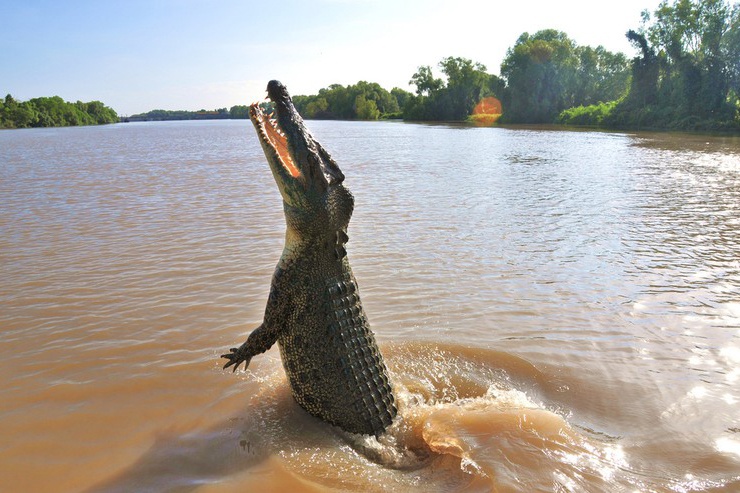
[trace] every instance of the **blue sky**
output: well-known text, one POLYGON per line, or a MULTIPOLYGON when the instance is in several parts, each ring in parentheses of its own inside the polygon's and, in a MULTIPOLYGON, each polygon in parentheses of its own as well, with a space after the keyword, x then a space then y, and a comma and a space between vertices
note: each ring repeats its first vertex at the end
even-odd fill
POLYGON ((660 0, 623 0, 619 2, 597 2, 593 0, 527 1, 505 2, 478 0, 320 0, 316 1, 188 0, 94 0, 0 0, 0 94, 10 93, 18 99, 57 95, 69 101, 101 100, 123 116, 157 108, 199 110, 247 104, 263 97, 266 84, 272 77, 282 80, 293 94, 308 94, 334 83, 349 84, 362 80, 377 82, 388 89, 396 86, 411 90, 407 83, 419 65, 435 66, 445 56, 461 56, 485 64, 490 72, 498 74, 502 59, 521 33, 550 28, 564 31, 580 45, 602 46, 634 57, 636 53, 623 36, 628 29, 639 27, 641 10, 654 11, 660 0))

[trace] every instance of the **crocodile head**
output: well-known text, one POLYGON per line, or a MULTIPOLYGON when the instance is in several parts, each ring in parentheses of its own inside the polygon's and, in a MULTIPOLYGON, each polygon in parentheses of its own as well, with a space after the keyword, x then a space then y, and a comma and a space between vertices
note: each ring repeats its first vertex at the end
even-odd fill
POLYGON ((259 139, 283 200, 289 241, 304 241, 342 232, 346 235, 346 229, 352 214, 354 203, 351 193, 343 185, 344 175, 329 154, 312 136, 305 126, 302 118, 297 111, 284 85, 274 79, 268 83, 267 93, 274 106, 274 115, 266 115, 258 102, 250 105, 250 118, 256 129, 259 139))

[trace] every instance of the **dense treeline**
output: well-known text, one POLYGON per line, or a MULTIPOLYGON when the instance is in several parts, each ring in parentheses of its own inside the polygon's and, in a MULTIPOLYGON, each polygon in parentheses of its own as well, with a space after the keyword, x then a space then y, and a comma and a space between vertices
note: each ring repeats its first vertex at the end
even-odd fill
POLYGON ((126 118, 127 121, 158 121, 181 120, 216 119, 227 119, 234 118, 229 110, 225 108, 222 108, 210 111, 202 109, 198 111, 176 110, 169 110, 157 109, 144 113, 132 115, 126 118))
POLYGON ((400 118, 403 105, 412 94, 399 88, 394 88, 390 92, 383 88, 379 84, 360 81, 353 85, 344 86, 337 84, 321 89, 317 95, 298 95, 293 98, 297 110, 307 118, 314 119, 343 119, 376 120, 380 118, 400 118))
POLYGON ((294 101, 298 110, 308 118, 369 119, 402 117, 406 120, 421 121, 464 121, 470 116, 476 104, 484 97, 493 96, 503 101, 505 121, 534 123, 551 122, 564 110, 573 106, 612 100, 623 96, 629 88, 630 72, 629 63, 624 55, 610 53, 602 47, 580 47, 564 33, 546 29, 531 36, 525 32, 508 52, 502 66, 502 78, 488 73, 484 65, 462 57, 447 57, 440 61, 439 68, 444 78, 435 77, 432 66, 420 66, 409 82, 416 87, 415 94, 396 88, 389 92, 374 83, 362 82, 346 87, 336 84, 320 90, 318 95, 294 97, 294 101))
POLYGON ((245 105, 236 105, 228 109, 226 107, 213 110, 208 110, 202 109, 198 111, 178 110, 169 110, 157 109, 144 113, 132 115, 124 119, 129 122, 142 121, 158 121, 181 120, 209 120, 232 119, 249 119, 249 106, 245 105))
POLYGON ((456 121, 465 120, 471 113, 474 107, 484 96, 500 96, 505 86, 503 81, 495 75, 487 74, 485 66, 467 59, 458 57, 446 57, 438 64, 446 79, 434 78, 431 66, 420 66, 413 75, 409 83, 416 85, 416 95, 408 99, 403 109, 404 119, 409 120, 441 120, 456 121))
POLYGON ((27 101, 17 101, 9 93, 0 103, 0 128, 18 128, 39 127, 72 126, 102 124, 119 122, 119 118, 115 111, 99 101, 93 101, 85 103, 78 101, 74 103, 66 102, 59 96, 34 98, 27 101))
POLYGON ((511 122, 552 122, 564 110, 573 106, 615 99, 624 95, 629 87, 630 73, 629 63, 624 55, 610 53, 603 48, 579 47, 562 32, 547 30, 531 35, 524 33, 513 48, 509 50, 502 66, 503 78, 488 73, 484 65, 459 57, 447 57, 440 61, 439 68, 445 78, 436 78, 431 66, 420 66, 409 82, 417 88, 415 94, 396 88, 389 92, 374 83, 362 82, 346 87, 335 84, 312 96, 295 96, 294 101, 298 110, 308 118, 373 119, 403 116, 405 120, 424 121, 464 121, 470 116, 476 104, 484 97, 495 96, 503 102, 505 120, 511 122))
POLYGON ((553 30, 544 30, 531 35, 523 33, 513 47, 509 49, 501 67, 501 73, 507 84, 501 96, 504 107, 504 121, 522 123, 552 123, 562 111, 575 106, 594 104, 603 101, 610 101, 621 97, 628 91, 630 76, 629 64, 624 54, 614 54, 601 47, 579 46, 564 33, 553 30))
POLYGON ((317 95, 298 95, 293 97, 294 104, 300 113, 310 119, 327 119, 370 120, 400 118, 408 120, 465 120, 481 97, 491 94, 504 85, 498 77, 485 73, 485 67, 468 59, 448 57, 440 61, 440 68, 446 76, 446 81, 434 77, 430 66, 422 66, 412 77, 411 83, 417 86, 416 95, 397 87, 388 91, 376 83, 361 81, 353 85, 344 86, 337 84, 321 89, 317 95))
POLYGON ((629 128, 740 129, 740 4, 730 5, 724 0, 675 0, 663 2, 653 14, 643 12, 643 23, 639 31, 628 31, 627 37, 639 51, 640 55, 630 61, 622 53, 612 53, 601 47, 579 46, 564 33, 554 30, 544 30, 531 35, 525 32, 508 51, 501 66, 500 77, 488 73, 485 66, 464 58, 447 57, 438 64, 444 78, 435 77, 431 66, 420 66, 409 82, 417 87, 415 95, 396 88, 389 93, 375 84, 360 82, 353 86, 333 85, 313 96, 298 96, 294 99, 300 111, 309 118, 374 119, 397 115, 395 107, 383 103, 394 96, 404 120, 463 120, 469 117, 476 102, 487 96, 495 96, 503 102, 503 122, 520 123, 561 123, 629 128))
POLYGON ((573 108, 560 115, 559 121, 565 123, 600 124, 611 127, 632 128, 667 128, 697 130, 740 130, 740 4, 730 5, 722 0, 676 0, 671 4, 663 2, 653 14, 643 13, 643 24, 638 31, 628 31, 627 36, 640 53, 632 62, 632 74, 630 90, 624 98, 613 103, 573 108))

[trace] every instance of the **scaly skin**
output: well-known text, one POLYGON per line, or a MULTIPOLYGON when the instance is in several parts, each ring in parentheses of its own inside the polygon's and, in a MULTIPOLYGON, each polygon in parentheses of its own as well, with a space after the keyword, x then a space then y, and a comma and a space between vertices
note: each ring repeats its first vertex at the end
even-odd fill
POLYGON ((223 367, 233 366, 234 372, 243 361, 246 369, 252 357, 266 351, 277 341, 294 398, 310 414, 352 433, 379 435, 391 424, 397 413, 387 371, 362 306, 356 281, 350 267, 345 246, 348 240, 347 229, 354 205, 354 198, 343 184, 344 176, 332 158, 309 133, 283 85, 276 80, 268 83, 268 94, 276 108, 276 123, 271 122, 256 103, 250 107, 250 115, 282 196, 287 229, 284 249, 275 271, 262 325, 252 332, 245 343, 221 356, 229 360, 223 367))

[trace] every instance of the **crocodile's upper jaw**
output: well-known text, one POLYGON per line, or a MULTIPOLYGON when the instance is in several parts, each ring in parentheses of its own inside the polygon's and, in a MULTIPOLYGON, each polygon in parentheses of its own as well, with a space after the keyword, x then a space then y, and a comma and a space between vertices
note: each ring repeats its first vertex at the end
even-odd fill
POLYGON ((272 172, 284 201, 292 207, 304 208, 317 205, 325 200, 329 188, 342 184, 344 176, 335 162, 319 143, 315 141, 304 125, 303 120, 296 110, 286 89, 280 82, 274 80, 269 82, 267 89, 269 98, 274 102, 275 111, 274 115, 266 115, 257 102, 250 106, 250 118, 255 127, 272 172))

